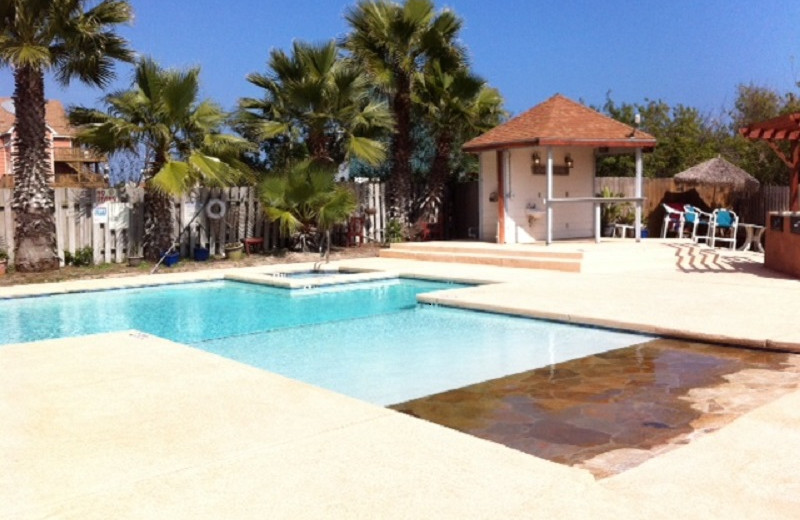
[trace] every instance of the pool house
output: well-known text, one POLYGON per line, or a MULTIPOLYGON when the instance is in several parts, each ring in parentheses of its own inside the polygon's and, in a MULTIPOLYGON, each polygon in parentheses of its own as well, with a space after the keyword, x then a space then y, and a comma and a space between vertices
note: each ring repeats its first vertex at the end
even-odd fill
POLYGON ((600 211, 603 203, 633 203, 635 207, 634 233, 637 241, 641 236, 642 186, 643 171, 642 154, 655 148, 656 139, 643 131, 615 120, 557 93, 542 103, 466 143, 463 150, 479 155, 479 240, 502 244, 518 244, 569 239, 591 238, 600 239, 600 211), (634 197, 602 198, 596 196, 594 186, 597 158, 607 155, 631 153, 635 156, 636 189, 634 197))

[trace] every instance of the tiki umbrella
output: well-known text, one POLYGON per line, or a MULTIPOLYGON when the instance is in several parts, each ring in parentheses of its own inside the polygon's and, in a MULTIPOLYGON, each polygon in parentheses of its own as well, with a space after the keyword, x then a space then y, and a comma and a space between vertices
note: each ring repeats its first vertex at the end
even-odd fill
POLYGON ((720 157, 718 157, 701 163, 675 175, 674 179, 678 184, 697 185, 702 184, 729 187, 732 191, 743 192, 752 192, 757 190, 759 186, 759 181, 742 169, 720 157))

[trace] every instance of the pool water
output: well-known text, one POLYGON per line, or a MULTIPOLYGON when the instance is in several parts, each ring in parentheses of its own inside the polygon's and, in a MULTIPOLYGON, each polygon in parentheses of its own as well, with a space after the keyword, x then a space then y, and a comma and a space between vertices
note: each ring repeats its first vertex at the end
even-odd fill
POLYGON ((494 378, 647 341, 648 336, 479 312, 416 304, 417 293, 464 287, 460 285, 409 279, 394 279, 313 289, 294 290, 226 281, 6 300, 0 302, 0 344, 129 329, 136 329, 197 347, 197 348, 380 405, 392 404, 494 378))
POLYGON ((417 280, 394 280, 310 289, 290 290, 262 285, 230 281, 220 281, 24 298, 0 300, 0 344, 12 343, 130 329, 134 329, 183 343, 194 343, 211 339, 230 337, 290 327, 298 327, 321 322, 335 322, 393 312, 416 306, 416 294, 441 289, 463 287, 455 284, 417 280))

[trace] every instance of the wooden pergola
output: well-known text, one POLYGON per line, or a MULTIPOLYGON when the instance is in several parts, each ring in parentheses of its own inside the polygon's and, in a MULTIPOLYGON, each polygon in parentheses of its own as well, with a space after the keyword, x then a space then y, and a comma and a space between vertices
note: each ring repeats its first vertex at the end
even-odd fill
POLYGON ((798 187, 800 183, 800 113, 792 113, 749 125, 738 130, 742 136, 753 141, 764 140, 791 170, 790 189, 790 210, 795 211, 800 210, 800 201, 798 197, 798 187), (777 143, 787 141, 790 145, 790 151, 788 157, 777 143))

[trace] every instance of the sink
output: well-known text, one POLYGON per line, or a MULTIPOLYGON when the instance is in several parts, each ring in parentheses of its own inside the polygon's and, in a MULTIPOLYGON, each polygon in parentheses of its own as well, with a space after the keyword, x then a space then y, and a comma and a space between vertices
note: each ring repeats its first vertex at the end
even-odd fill
POLYGON ((530 208, 526 208, 525 212, 527 217, 528 217, 529 221, 535 221, 544 218, 546 211, 544 210, 530 208))

